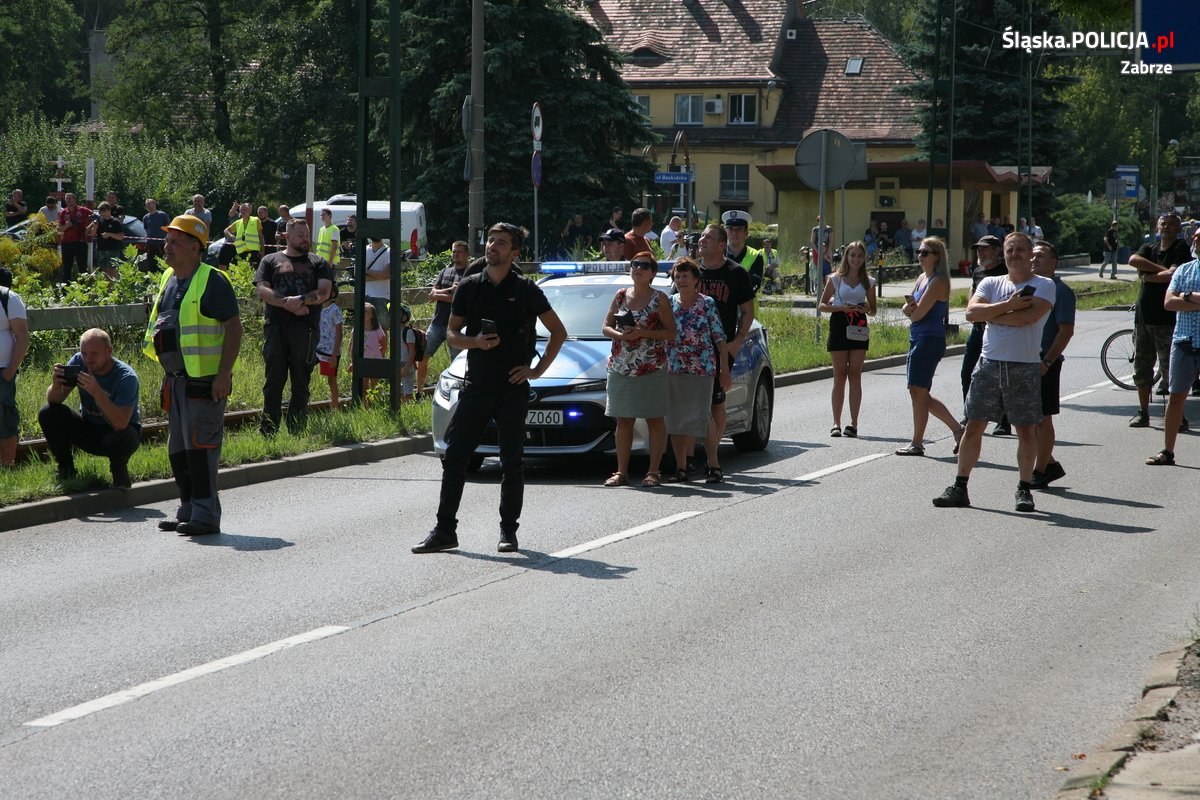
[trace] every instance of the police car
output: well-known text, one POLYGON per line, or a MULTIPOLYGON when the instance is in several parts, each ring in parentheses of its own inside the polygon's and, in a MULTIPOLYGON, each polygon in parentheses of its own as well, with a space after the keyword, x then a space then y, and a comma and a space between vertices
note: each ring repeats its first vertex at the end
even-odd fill
MULTIPOLYGON (((615 419, 605 416, 607 364, 613 342, 600 332, 609 306, 617 288, 632 286, 627 262, 563 263, 542 263, 543 278, 538 283, 567 330, 567 339, 547 373, 531 383, 525 445, 525 457, 555 457, 615 452, 615 419)), ((773 409, 774 373, 769 353, 766 329, 756 320, 733 364, 731 388, 726 397, 727 422, 726 433, 738 450, 748 451, 763 450, 769 442, 773 409)), ((433 437, 435 453, 443 455, 447 446, 446 435, 467 375, 467 353, 463 351, 440 376, 433 397, 433 437)), ((498 456, 497 428, 490 422, 470 467, 477 469, 485 457, 498 456)), ((636 421, 633 452, 647 453, 648 436, 643 420, 636 421)), ((671 262, 661 262, 653 287, 669 292, 671 284, 666 274, 671 262)), ((549 334, 538 324, 539 354, 549 334)))

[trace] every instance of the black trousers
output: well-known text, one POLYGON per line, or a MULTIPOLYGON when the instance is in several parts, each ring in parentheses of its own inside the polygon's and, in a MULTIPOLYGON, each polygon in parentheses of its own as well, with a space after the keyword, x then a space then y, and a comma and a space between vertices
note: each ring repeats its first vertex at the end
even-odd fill
POLYGON ((523 504, 524 475, 523 470, 523 450, 526 427, 529 387, 527 383, 502 387, 465 387, 460 393, 458 406, 447 432, 447 448, 443 461, 443 471, 437 520, 438 529, 446 533, 457 532, 457 514, 464 488, 468 464, 478 445, 489 421, 494 420, 498 430, 498 442, 503 473, 499 511, 501 531, 508 533, 516 533, 523 504))
POLYGON ((47 404, 40 409, 38 417, 49 450, 60 467, 66 470, 74 470, 73 446, 93 455, 108 457, 112 467, 124 467, 141 442, 140 428, 132 425, 118 432, 106 425, 102 426, 84 420, 78 412, 64 404, 47 404))
POLYGON ((963 397, 965 401, 971 382, 971 375, 981 356, 984 328, 973 324, 972 329, 968 336, 960 373, 963 397))
POLYGON ((77 270, 77 274, 81 275, 87 272, 88 242, 66 242, 61 245, 62 258, 61 275, 61 281, 65 283, 73 280, 73 265, 77 270))
POLYGON ((284 383, 290 380, 291 390, 287 420, 288 430, 293 433, 302 432, 306 424, 312 372, 316 359, 315 354, 319 331, 307 324, 285 324, 271 323, 266 325, 262 352, 265 368, 265 380, 263 390, 263 412, 259 429, 265 434, 271 434, 278 430, 282 415, 282 398, 284 383))

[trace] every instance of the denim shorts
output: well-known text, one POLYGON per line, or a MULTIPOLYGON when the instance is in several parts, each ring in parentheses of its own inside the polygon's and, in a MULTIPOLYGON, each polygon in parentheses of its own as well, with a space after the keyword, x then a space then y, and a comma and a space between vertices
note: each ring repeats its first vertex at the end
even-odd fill
POLYGON ((907 384, 928 390, 932 388, 932 383, 937 366, 945 353, 946 341, 944 336, 922 336, 914 340, 910 339, 910 348, 907 358, 907 384))
POLYGON ((12 438, 19 435, 19 416, 15 394, 15 378, 11 381, 6 380, 0 375, 0 439, 12 438))
POLYGON ((425 351, 425 358, 429 359, 435 354, 442 344, 446 342, 448 330, 447 326, 436 326, 431 324, 427 330, 427 339, 425 351))
POLYGON ((969 420, 985 419, 998 423, 1005 414, 1014 425, 1032 425, 1041 422, 1043 417, 1041 397, 1042 379, 1039 362, 1032 363, 990 360, 981 357, 972 374, 965 405, 966 414, 969 420))
POLYGON ((1200 349, 1195 348, 1190 340, 1174 340, 1171 348, 1168 391, 1172 394, 1185 394, 1189 392, 1200 368, 1200 349))

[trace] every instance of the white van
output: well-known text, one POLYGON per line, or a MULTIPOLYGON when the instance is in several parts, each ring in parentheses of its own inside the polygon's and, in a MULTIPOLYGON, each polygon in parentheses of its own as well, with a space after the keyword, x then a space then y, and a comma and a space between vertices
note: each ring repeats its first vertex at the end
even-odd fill
MULTIPOLYGON (((414 257, 422 258, 428 254, 428 247, 425 211, 422 203, 403 201, 401 205, 401 211, 404 247, 398 248, 393 244, 393 249, 408 250, 415 230, 416 233, 417 251, 414 257)), ((356 194, 337 194, 324 201, 316 201, 313 205, 313 228, 319 227, 321 210, 330 209, 333 224, 344 230, 348 217, 356 212, 357 203, 356 194)), ((390 220, 391 214, 390 201, 367 201, 367 218, 390 220)), ((303 218, 307 211, 307 204, 298 204, 290 208, 290 212, 293 217, 303 218)))

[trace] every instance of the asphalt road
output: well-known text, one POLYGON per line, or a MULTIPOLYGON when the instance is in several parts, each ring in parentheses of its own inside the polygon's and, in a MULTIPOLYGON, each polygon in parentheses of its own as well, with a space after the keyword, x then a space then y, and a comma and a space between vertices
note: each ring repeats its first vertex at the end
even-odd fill
MULTIPOLYGON (((1064 402, 1058 455, 1069 473, 1056 490, 1037 493, 1038 514, 1013 512, 1016 440, 988 437, 970 487, 974 509, 935 510, 930 501, 955 475, 949 433, 932 421, 926 459, 895 457, 912 426, 902 367, 869 373, 859 439, 829 439, 828 381, 779 389, 773 445, 763 454, 724 453, 727 484, 604 489, 607 461, 530 466, 519 555, 495 553, 499 470, 491 463, 467 489, 458 552, 416 557, 407 551, 432 525, 440 470, 434 456, 419 455, 224 492, 226 535, 192 540, 155 530, 169 504, 0 534, 0 774, 5 798, 258 797, 565 797, 1046 798, 1062 783, 1072 756, 1106 738, 1136 700, 1152 658, 1185 635, 1200 608, 1200 543, 1184 507, 1195 494, 1200 447, 1193 433, 1180 437, 1177 468, 1146 468, 1141 459, 1161 448, 1161 404, 1152 409, 1153 430, 1128 429, 1134 395, 1100 384, 1099 344, 1128 314, 1082 314, 1063 379, 1064 402)), ((934 394, 956 402, 959 358, 943 363, 934 394)))

